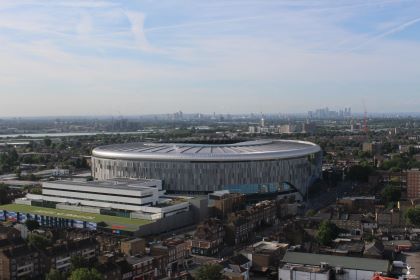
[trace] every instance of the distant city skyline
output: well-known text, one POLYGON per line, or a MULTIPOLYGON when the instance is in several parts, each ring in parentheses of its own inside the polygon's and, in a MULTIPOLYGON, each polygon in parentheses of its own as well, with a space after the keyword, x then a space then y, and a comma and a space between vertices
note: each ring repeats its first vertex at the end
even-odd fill
POLYGON ((118 116, 174 113, 180 110, 186 113, 229 113, 234 114, 250 112, 279 113, 305 113, 314 109, 328 107, 335 111, 350 106, 353 112, 364 112, 364 103, 369 113, 404 112, 420 112, 420 2, 415 0, 379 0, 329 1, 313 0, 291 1, 258 1, 254 0, 212 1, 90 1, 3 0, 0 4, 0 117, 55 116, 118 116))

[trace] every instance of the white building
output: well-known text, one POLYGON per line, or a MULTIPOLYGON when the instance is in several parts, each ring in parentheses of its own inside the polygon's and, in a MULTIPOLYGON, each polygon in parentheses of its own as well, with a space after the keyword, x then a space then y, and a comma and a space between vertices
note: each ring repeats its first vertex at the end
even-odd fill
POLYGON ((279 133, 282 134, 289 134, 297 132, 297 128, 296 125, 290 124, 284 124, 279 127, 279 133))
POLYGON ((295 265, 287 264, 279 268, 279 280, 330 280, 331 274, 331 268, 325 268, 317 266, 295 265))
POLYGON ((82 182, 62 181, 44 182, 42 186, 42 200, 47 201, 61 203, 76 204, 84 206, 88 206, 104 208, 108 208, 131 211, 140 211, 142 206, 152 206, 158 204, 159 200, 160 191, 162 191, 162 184, 160 180, 144 180, 138 179, 134 180, 126 179, 112 179, 114 180, 82 182))
POLYGON ((61 176, 66 176, 70 174, 70 173, 69 169, 61 169, 57 168, 52 171, 52 176, 58 177, 61 176))
POLYGON ((113 210, 131 212, 129 217, 141 219, 155 220, 189 211, 189 206, 188 197, 164 196, 165 192, 162 188, 162 181, 149 179, 110 179, 112 180, 83 182, 75 181, 62 181, 44 182, 42 186, 42 195, 28 194, 26 198, 22 199, 17 199, 14 203, 31 205, 33 201, 42 201, 55 203, 57 209, 61 209, 95 213, 101 213, 101 209, 113 210))

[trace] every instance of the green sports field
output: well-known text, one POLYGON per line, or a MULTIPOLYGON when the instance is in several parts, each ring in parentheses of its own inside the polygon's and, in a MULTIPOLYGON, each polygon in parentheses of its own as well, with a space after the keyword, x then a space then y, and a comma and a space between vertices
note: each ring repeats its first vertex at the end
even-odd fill
POLYGON ((92 222, 96 223, 103 222, 107 224, 109 228, 115 228, 124 230, 129 231, 133 231, 137 230, 141 226, 152 222, 145 220, 120 217, 105 215, 75 211, 67 210, 55 209, 40 207, 24 205, 16 204, 10 204, 6 205, 0 205, 0 209, 8 211, 34 214, 61 218, 79 220, 88 222, 92 222))

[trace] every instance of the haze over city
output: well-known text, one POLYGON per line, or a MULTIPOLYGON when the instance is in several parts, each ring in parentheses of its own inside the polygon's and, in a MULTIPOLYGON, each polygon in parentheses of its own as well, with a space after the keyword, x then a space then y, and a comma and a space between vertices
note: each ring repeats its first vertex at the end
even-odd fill
POLYGON ((420 0, 4 0, 0 0, 0 280, 420 280, 420 0))
POLYGON ((278 113, 305 112, 314 108, 329 106, 335 109, 350 105, 355 112, 363 112, 363 101, 371 112, 418 112, 420 83, 419 33, 420 29, 420 2, 383 0, 324 1, 74 1, 0 1, 0 84, 1 116, 108 115, 130 115, 173 112, 180 109, 186 112, 221 113, 266 112, 278 113))

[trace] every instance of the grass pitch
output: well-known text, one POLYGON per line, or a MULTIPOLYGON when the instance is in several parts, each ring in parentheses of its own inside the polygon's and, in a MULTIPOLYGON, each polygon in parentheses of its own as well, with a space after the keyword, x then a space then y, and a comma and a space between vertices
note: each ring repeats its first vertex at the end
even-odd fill
POLYGON ((17 212, 29 214, 34 214, 47 216, 60 218, 71 219, 89 222, 98 223, 103 222, 107 224, 109 228, 113 228, 118 229, 129 231, 133 231, 137 230, 140 226, 145 225, 151 223, 151 221, 145 220, 128 218, 105 215, 90 213, 68 210, 46 208, 42 207, 32 206, 17 204, 9 204, 7 205, 0 205, 0 209, 13 212, 17 212))

